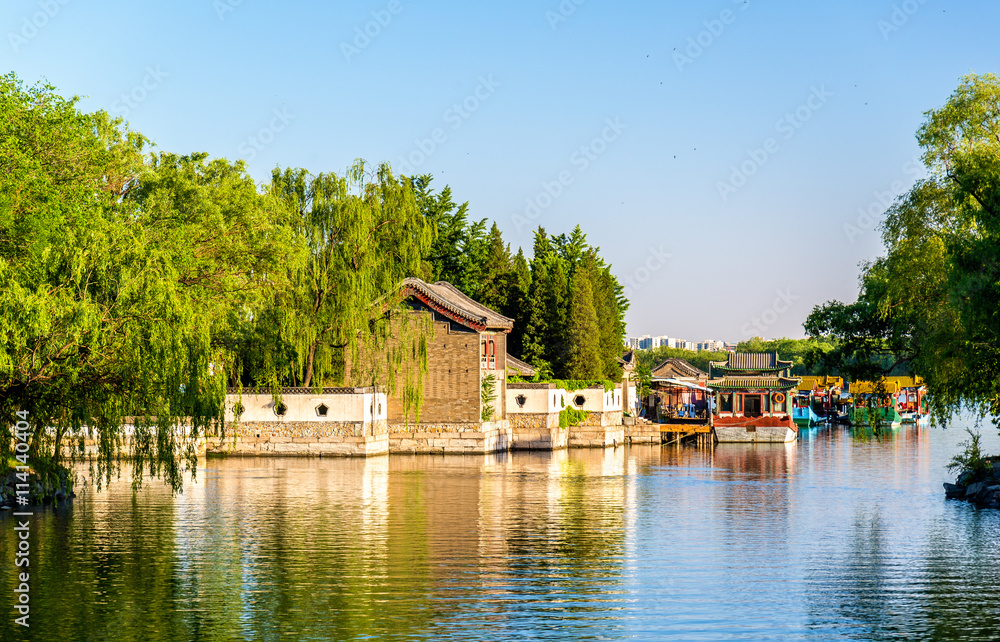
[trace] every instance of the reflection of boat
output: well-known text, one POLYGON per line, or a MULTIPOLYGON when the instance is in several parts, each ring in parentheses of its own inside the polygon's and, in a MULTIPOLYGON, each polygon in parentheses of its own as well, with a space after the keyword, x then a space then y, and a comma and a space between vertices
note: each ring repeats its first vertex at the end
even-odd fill
POLYGON ((892 404, 888 405, 881 405, 869 406, 867 396, 861 396, 859 405, 857 405, 849 411, 849 423, 854 426, 862 426, 875 424, 878 427, 884 427, 897 428, 902 424, 902 419, 897 409, 892 404), (869 416, 873 417, 874 421, 869 421, 869 416))

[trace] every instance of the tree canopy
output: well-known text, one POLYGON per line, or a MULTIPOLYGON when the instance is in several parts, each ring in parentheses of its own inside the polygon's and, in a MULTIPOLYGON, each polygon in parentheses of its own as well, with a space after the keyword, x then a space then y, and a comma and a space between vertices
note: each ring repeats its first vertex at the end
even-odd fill
POLYGON ((85 113, 49 85, 25 86, 14 74, 0 76, 0 420, 0 458, 9 466, 16 413, 27 411, 32 428, 30 459, 37 470, 58 470, 69 446, 80 447, 85 437, 98 443, 98 482, 118 473, 122 454, 130 457, 134 485, 151 473, 179 490, 185 467, 195 469, 195 442, 210 429, 223 430, 222 409, 228 387, 338 386, 349 375, 353 383, 397 386, 395 373, 403 372, 404 413, 420 407, 428 328, 415 327, 398 295, 400 282, 407 276, 450 281, 469 296, 516 320, 508 347, 513 354, 527 354, 559 376, 612 376, 620 349, 627 303, 613 274, 579 228, 550 240, 540 228, 534 258, 512 253, 496 224, 469 220, 468 203, 455 204, 449 186, 436 193, 430 176, 396 177, 387 164, 372 166, 358 160, 342 174, 276 167, 269 183, 256 185, 243 162, 211 158, 206 154, 149 153, 151 142, 105 112, 85 113), (567 340, 567 320, 585 318, 586 330, 567 340), (573 361, 568 356, 586 341, 586 358, 573 361))
POLYGON ((840 347, 826 355, 825 361, 849 374, 868 379, 901 368, 922 376, 929 387, 931 411, 942 420, 968 404, 1000 422, 1000 273, 1000 78, 992 74, 966 76, 943 107, 929 111, 917 134, 929 175, 900 197, 888 211, 882 229, 886 255, 863 267, 858 301, 849 305, 834 300, 814 309, 804 326, 809 334, 839 339, 840 347))

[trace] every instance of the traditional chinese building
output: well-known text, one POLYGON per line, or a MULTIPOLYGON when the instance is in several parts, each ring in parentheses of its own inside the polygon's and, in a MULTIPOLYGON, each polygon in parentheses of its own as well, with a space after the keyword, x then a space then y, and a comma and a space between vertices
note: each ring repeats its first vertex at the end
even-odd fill
POLYGON ((429 315, 434 327, 433 337, 427 341, 427 371, 423 385, 423 398, 417 422, 405 418, 400 388, 388 398, 389 452, 459 452, 480 453, 508 449, 510 440, 510 426, 506 419, 506 370, 507 366, 506 339, 513 326, 513 321, 471 299, 449 283, 443 281, 432 284, 413 277, 403 280, 401 292, 404 302, 415 314, 429 315))
POLYGON ((801 379, 789 376, 793 362, 780 360, 775 352, 765 353, 730 353, 726 362, 710 362, 711 377, 705 385, 715 393, 715 410, 713 416, 713 426, 717 442, 786 442, 795 440, 797 432, 792 416, 792 396, 801 379))

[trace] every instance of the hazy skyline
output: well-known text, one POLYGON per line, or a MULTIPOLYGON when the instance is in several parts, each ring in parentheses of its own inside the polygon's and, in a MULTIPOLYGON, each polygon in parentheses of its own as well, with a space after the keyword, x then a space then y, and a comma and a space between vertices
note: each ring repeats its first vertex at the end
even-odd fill
POLYGON ((579 223, 631 292, 627 334, 738 341, 753 335, 802 337, 802 323, 812 307, 830 299, 855 299, 859 263, 881 254, 877 221, 890 201, 923 173, 914 136, 926 110, 942 105, 965 73, 997 72, 994 28, 1000 9, 995 3, 886 2, 772 3, 720 0, 704 3, 610 3, 591 0, 470 4, 391 2, 257 4, 240 0, 204 0, 161 4, 8 1, 0 7, 5 36, 0 62, 30 84, 45 78, 64 95, 80 94, 82 108, 122 116, 163 150, 244 159, 257 181, 267 180, 274 165, 341 172, 356 158, 390 162, 398 173, 432 173, 437 189, 450 185, 458 202, 469 201, 471 217, 495 220, 512 246, 530 251, 536 225, 558 235, 579 223))

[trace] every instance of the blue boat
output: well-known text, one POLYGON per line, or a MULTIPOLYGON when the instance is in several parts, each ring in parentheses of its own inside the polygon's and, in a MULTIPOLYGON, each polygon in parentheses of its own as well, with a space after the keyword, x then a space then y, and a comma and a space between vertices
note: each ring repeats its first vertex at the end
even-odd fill
POLYGON ((824 418, 818 415, 813 408, 813 396, 811 392, 797 392, 793 398, 792 419, 799 428, 807 428, 824 423, 824 418))

